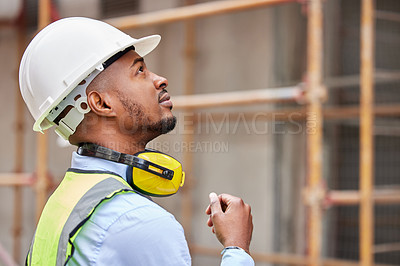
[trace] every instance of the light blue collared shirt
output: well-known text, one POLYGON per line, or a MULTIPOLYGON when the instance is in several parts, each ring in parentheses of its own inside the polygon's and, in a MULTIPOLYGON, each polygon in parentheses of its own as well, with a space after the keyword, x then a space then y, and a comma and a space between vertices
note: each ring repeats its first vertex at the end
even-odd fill
MULTIPOLYGON (((191 259, 182 227, 171 214, 149 199, 137 193, 125 193, 117 195, 110 200, 100 204, 78 234, 74 242, 75 252, 67 265, 141 265, 146 266, 191 265, 191 259)), ((82 170, 103 171, 112 172, 126 179, 127 165, 92 157, 82 156, 73 152, 71 167, 82 170)), ((221 265, 225 266, 254 265, 253 259, 244 251, 232 249, 226 251, 223 255, 221 265)))

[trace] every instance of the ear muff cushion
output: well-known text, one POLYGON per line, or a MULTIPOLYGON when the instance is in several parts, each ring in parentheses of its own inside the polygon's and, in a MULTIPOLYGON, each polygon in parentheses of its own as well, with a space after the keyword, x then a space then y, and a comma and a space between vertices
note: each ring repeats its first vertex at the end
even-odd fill
POLYGON ((174 174, 172 180, 166 179, 141 169, 134 167, 132 173, 133 185, 139 190, 148 194, 159 196, 167 196, 175 193, 178 191, 179 187, 183 185, 184 175, 181 164, 174 158, 165 154, 157 152, 143 152, 137 155, 137 157, 151 162, 174 171, 174 174))

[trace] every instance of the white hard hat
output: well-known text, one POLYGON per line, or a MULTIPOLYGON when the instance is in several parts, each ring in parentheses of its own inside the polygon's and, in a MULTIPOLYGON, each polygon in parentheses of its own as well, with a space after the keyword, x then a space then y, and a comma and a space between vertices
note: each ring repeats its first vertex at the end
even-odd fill
POLYGON ((133 38, 108 24, 97 20, 79 17, 72 17, 59 20, 47 26, 36 35, 27 47, 20 63, 19 76, 20 89, 23 98, 35 120, 33 130, 42 132, 55 124, 54 119, 68 106, 73 106, 66 116, 60 120, 56 132, 65 139, 74 133, 76 128, 83 119, 85 113, 90 111, 86 101, 86 88, 95 77, 104 69, 103 65, 106 61, 110 63, 116 55, 127 49, 134 49, 140 56, 144 56, 153 50, 158 44, 161 38, 158 34, 138 39, 133 38))

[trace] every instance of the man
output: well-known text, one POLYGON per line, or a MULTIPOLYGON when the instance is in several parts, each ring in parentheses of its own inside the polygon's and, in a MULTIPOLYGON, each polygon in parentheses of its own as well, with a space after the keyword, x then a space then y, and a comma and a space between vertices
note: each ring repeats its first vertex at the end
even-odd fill
MULTIPOLYGON (((102 22, 86 18, 69 18, 60 20, 48 26, 36 35, 25 51, 20 67, 20 84, 22 96, 35 119, 34 130, 42 131, 56 125, 56 132, 71 143, 79 147, 77 153, 73 154, 71 166, 64 178, 45 206, 36 230, 27 258, 27 265, 191 265, 191 259, 182 227, 172 215, 153 202, 149 196, 167 196, 175 193, 185 180, 180 163, 168 155, 145 148, 146 144, 153 139, 172 130, 175 126, 176 120, 171 111, 173 105, 167 91, 168 81, 147 69, 143 57, 157 46, 160 39, 158 35, 135 39, 102 22)), ((250 207, 240 199, 230 195, 210 193, 210 206, 205 211, 210 217, 207 223, 224 247, 221 265, 254 265, 253 259, 249 255, 249 248, 252 232, 252 219, 250 207)))

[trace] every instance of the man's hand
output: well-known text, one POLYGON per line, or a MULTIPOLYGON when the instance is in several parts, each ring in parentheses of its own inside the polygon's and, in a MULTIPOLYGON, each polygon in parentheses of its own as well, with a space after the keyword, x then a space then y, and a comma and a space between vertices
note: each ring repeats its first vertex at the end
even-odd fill
POLYGON ((212 232, 215 233, 217 238, 224 247, 233 246, 237 246, 243 249, 249 254, 249 247, 252 235, 253 226, 252 222, 251 207, 247 204, 245 204, 241 198, 226 194, 222 194, 218 196, 214 192, 209 194, 210 204, 206 210, 206 214, 210 216, 208 220, 207 225, 212 228, 212 232))

